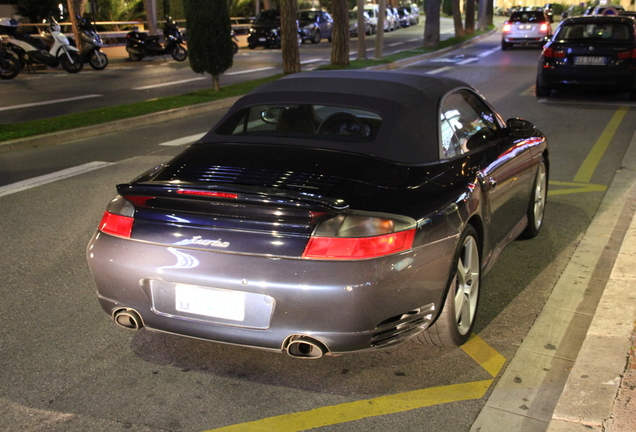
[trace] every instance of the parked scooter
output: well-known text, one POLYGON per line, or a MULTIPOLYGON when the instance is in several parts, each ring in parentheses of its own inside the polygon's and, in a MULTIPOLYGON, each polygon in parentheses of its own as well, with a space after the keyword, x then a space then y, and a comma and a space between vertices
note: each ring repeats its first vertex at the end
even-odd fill
MULTIPOLYGON (((0 38, 0 79, 11 79, 18 75, 21 69, 20 61, 13 55, 7 52, 5 47, 2 42, 2 38, 0 38)), ((4 27, 9 24, 10 20, 9 18, 0 18, 0 30, 4 27)))
POLYGON ((238 39, 235 34, 234 30, 231 30, 232 47, 233 53, 234 54, 236 54, 238 51, 239 50, 238 39))
POLYGON ((50 40, 51 45, 48 51, 42 39, 35 38, 19 29, 15 19, 10 25, 7 31, 10 37, 7 43, 7 49, 17 56, 21 65, 31 66, 37 64, 43 64, 52 67, 56 67, 61 64, 64 70, 70 73, 76 73, 82 70, 83 66, 83 60, 77 48, 73 47, 65 35, 61 32, 61 28, 54 18, 50 16, 48 20, 48 24, 47 31, 41 32, 41 38, 50 40))
POLYGON ((166 16, 166 21, 163 28, 163 32, 165 40, 163 46, 159 41, 159 36, 151 36, 146 33, 139 32, 137 27, 127 34, 127 40, 126 49, 129 54, 129 58, 134 61, 139 61, 148 56, 156 56, 169 54, 177 61, 186 61, 188 53, 183 45, 183 37, 181 32, 178 27, 170 17, 166 16))
POLYGON ((81 41, 81 49, 80 53, 84 61, 88 63, 94 70, 103 70, 108 64, 108 57, 101 49, 103 42, 96 29, 94 23, 84 18, 77 16, 79 38, 81 41))

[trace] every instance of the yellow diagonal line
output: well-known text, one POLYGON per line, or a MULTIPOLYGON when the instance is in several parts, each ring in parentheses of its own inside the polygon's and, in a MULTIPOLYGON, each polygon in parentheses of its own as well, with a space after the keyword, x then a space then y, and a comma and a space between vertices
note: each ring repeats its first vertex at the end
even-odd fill
POLYGON ((629 107, 623 106, 617 110, 601 135, 577 172, 574 178, 574 182, 589 183, 595 170, 603 155, 610 143, 629 107))
POLYGON ((419 390, 331 406, 323 407, 308 411, 277 416, 251 422, 238 424, 211 430, 205 432, 262 432, 267 431, 274 432, 295 432, 357 420, 364 418, 396 413, 424 407, 457 401, 476 399, 483 397, 493 380, 473 382, 419 390))
POLYGON ((551 181, 549 186, 562 186, 566 188, 560 189, 553 189, 553 188, 548 191, 548 195, 552 196, 557 195, 561 195, 577 193, 598 192, 602 192, 606 190, 607 186, 603 185, 586 183, 562 182, 556 181, 551 181))
POLYGON ((489 373, 494 377, 496 377, 504 366, 506 359, 499 353, 487 344, 478 335, 473 334, 469 340, 463 345, 461 347, 465 352, 489 373))

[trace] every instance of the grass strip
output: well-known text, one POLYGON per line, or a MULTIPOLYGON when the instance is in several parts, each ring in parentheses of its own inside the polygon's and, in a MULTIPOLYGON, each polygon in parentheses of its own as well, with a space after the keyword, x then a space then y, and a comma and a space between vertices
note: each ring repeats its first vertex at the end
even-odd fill
MULTIPOLYGON (((237 84, 229 85, 218 91, 212 89, 200 90, 182 95, 159 98, 146 101, 92 110, 81 113, 64 115, 51 118, 11 124, 0 124, 0 142, 8 141, 38 135, 89 126, 168 110, 213 101, 245 94, 263 84, 280 78, 285 75, 280 74, 274 76, 237 84)), ((394 62, 403 59, 433 52, 460 44, 492 29, 490 26, 486 31, 479 31, 461 38, 453 37, 440 42, 439 46, 435 48, 423 48, 407 50, 392 54, 380 59, 370 59, 352 60, 348 66, 327 65, 320 68, 324 70, 343 69, 362 69, 394 62)))

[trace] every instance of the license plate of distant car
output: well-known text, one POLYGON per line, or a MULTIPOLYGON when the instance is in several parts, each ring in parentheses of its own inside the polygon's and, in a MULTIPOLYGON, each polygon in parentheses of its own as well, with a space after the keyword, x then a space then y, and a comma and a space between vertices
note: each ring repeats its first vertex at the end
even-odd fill
POLYGON ((606 57, 598 56, 579 56, 575 57, 575 64, 578 65, 605 65, 606 63, 606 57))
POLYGON ((245 318, 245 296, 243 292, 200 287, 188 285, 179 284, 175 286, 175 308, 179 311, 193 314, 238 321, 243 321, 245 318))

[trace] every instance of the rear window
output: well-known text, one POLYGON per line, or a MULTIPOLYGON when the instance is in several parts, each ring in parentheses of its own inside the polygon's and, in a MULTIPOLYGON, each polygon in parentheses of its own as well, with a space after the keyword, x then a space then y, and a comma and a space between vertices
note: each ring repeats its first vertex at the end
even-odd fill
POLYGON ((249 107, 238 112, 217 129, 217 133, 224 135, 233 135, 296 137, 328 139, 332 138, 355 141, 365 141, 372 140, 378 133, 382 123, 382 117, 375 112, 350 107, 304 104, 279 104, 275 105, 261 105, 249 107))
POLYGON ((277 24, 280 20, 280 11, 263 11, 255 18, 254 24, 277 24))
POLYGON ((531 12, 527 11, 525 12, 516 12, 511 15, 509 22, 514 23, 525 23, 542 22, 546 22, 546 18, 543 12, 531 12))
POLYGON ((596 23, 589 24, 579 23, 569 25, 561 26, 556 35, 556 39, 564 41, 575 40, 597 40, 620 41, 627 41, 631 40, 631 34, 633 30, 628 24, 596 23))

